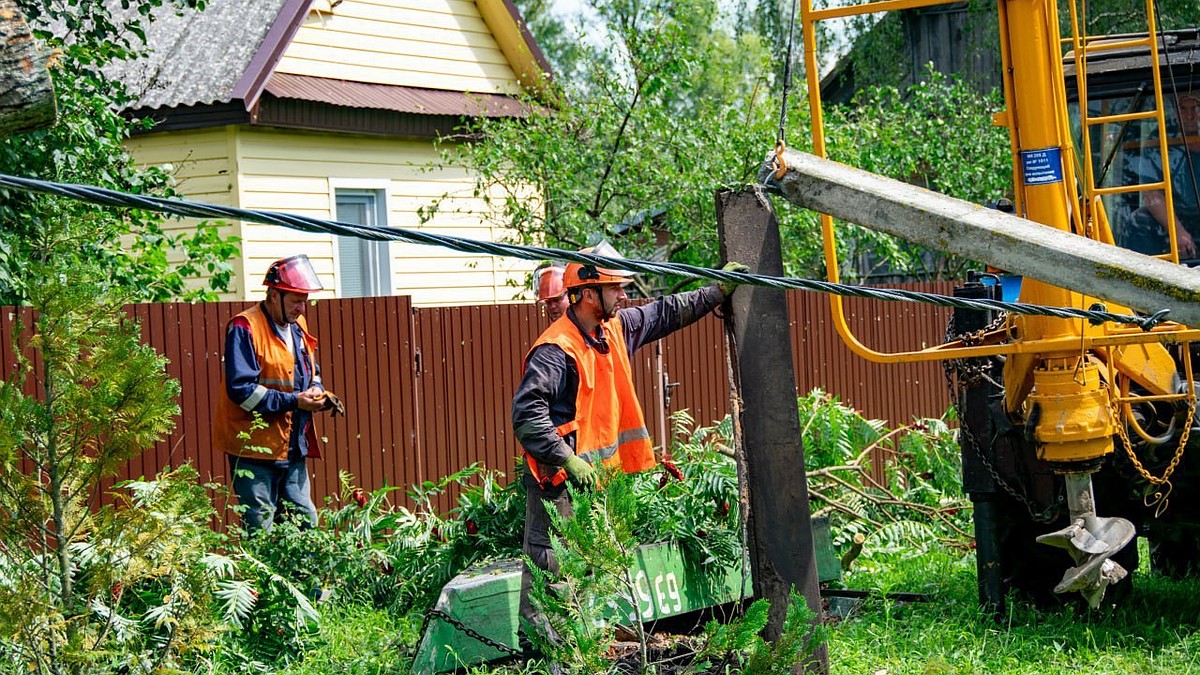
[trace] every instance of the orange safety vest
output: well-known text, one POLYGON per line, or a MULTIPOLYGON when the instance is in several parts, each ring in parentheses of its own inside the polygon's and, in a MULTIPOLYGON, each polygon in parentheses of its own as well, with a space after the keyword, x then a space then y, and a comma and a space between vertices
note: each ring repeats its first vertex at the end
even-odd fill
MULTIPOLYGON (((288 458, 292 413, 286 412, 263 417, 267 427, 251 431, 254 414, 242 408, 229 397, 223 387, 217 398, 217 407, 213 423, 214 445, 229 454, 246 458, 284 460, 288 458), (239 438, 241 433, 249 433, 249 439, 239 438), (264 448, 270 452, 265 453, 253 448, 264 448)), ((239 318, 247 321, 260 369, 258 384, 267 388, 288 393, 294 393, 294 356, 271 325, 271 320, 262 310, 260 303, 232 318, 226 328, 226 332, 239 318)), ((310 371, 315 372, 315 352, 318 341, 308 332, 305 317, 299 316, 298 321, 307 350, 310 371)), ((307 427, 308 457, 320 458, 314 419, 307 427)))
MULTIPOLYGON (((560 436, 565 437, 572 432, 576 433, 575 453, 593 465, 598 461, 607 466, 620 466, 623 471, 631 473, 652 468, 656 463, 644 416, 634 388, 632 370, 622 325, 619 316, 601 323, 609 344, 608 354, 604 354, 586 344, 584 336, 568 316, 563 316, 543 332, 534 345, 534 349, 544 344, 553 344, 561 348, 576 364, 579 376, 575 405, 575 418, 556 427, 560 436)), ((561 468, 552 476, 540 476, 537 461, 528 453, 524 453, 533 476, 542 486, 563 484, 567 477, 566 470, 561 468)))

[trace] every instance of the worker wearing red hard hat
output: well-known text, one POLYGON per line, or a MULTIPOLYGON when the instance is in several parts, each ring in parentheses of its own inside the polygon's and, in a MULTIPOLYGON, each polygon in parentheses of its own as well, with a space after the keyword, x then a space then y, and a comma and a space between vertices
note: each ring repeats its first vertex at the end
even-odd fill
POLYGON ((544 308, 547 316, 551 322, 555 321, 564 314, 568 305, 566 293, 563 283, 564 268, 560 265, 554 264, 541 267, 535 270, 537 289, 537 304, 544 308))
MULTIPOLYGON (((733 285, 716 285, 660 298, 655 302, 627 308, 625 288, 632 281, 633 273, 622 269, 572 262, 562 272, 569 308, 541 334, 526 357, 524 375, 512 402, 513 429, 525 452, 526 470, 522 479, 528 493, 523 551, 540 569, 559 572, 550 541, 551 520, 547 508, 553 507, 566 518, 572 514, 569 485, 577 489, 596 489, 599 464, 632 473, 651 468, 656 462, 643 413, 635 392, 631 361, 634 351, 700 319, 720 304, 733 291, 733 285)), ((523 574, 520 607, 523 628, 532 627, 546 640, 556 641, 558 637, 528 599, 532 576, 527 568, 523 574)), ((580 251, 615 260, 623 258, 607 241, 580 251)), ((725 269, 747 269, 731 262, 725 269)))
POLYGON ((219 396, 213 424, 214 442, 229 458, 233 489, 242 508, 242 522, 247 533, 270 529, 280 507, 295 512, 302 527, 316 526, 317 512, 310 493, 307 458, 320 456, 312 413, 332 408, 336 399, 326 396, 315 357, 317 341, 308 331, 304 316, 310 294, 324 289, 307 255, 298 255, 275 261, 268 269, 263 284, 267 287, 265 300, 233 317, 226 326, 224 361, 224 396, 219 396))

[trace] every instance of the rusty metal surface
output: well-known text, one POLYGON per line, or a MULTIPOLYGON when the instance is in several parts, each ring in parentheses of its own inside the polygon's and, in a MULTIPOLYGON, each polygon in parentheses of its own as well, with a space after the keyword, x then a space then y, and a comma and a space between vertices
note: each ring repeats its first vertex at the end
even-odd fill
POLYGON ((279 73, 274 73, 265 86, 265 91, 278 98, 320 102, 346 107, 365 108, 426 115, 478 116, 487 117, 523 117, 528 115, 528 109, 514 97, 494 94, 462 92, 370 83, 279 73))
MULTIPOLYGON (((319 341, 318 356, 326 386, 345 400, 348 417, 319 419, 325 459, 313 463, 313 495, 318 504, 338 495, 338 471, 349 471, 361 487, 402 486, 435 479, 476 461, 510 475, 519 452, 509 424, 509 403, 521 375, 523 357, 547 322, 534 304, 416 309, 402 296, 318 301, 308 312, 309 324, 319 341)), ((225 458, 211 444, 211 415, 222 389, 221 376, 224 326, 246 303, 130 305, 126 311, 140 321, 142 338, 169 359, 168 372, 181 382, 180 412, 173 433, 127 466, 121 477, 150 476, 163 467, 190 461, 205 481, 228 482, 225 458)), ((788 304, 798 392, 820 386, 867 415, 900 424, 918 416, 941 416, 949 403, 939 363, 879 365, 854 357, 833 332, 826 296, 789 291, 788 304)), ((663 409, 663 379, 653 345, 640 350, 636 359, 638 393, 653 439, 663 438, 662 421, 671 413, 686 408, 699 425, 709 425, 728 413, 727 365, 720 318, 710 316, 662 341, 662 369, 671 383, 669 404, 663 409)), ((945 312, 918 305, 849 300, 852 325, 872 347, 901 349, 940 342, 945 312)), ((10 330, 16 320, 31 325, 30 313, 3 307, 0 311, 0 375, 8 379, 14 368, 10 330)), ((904 287, 948 293, 951 284, 918 284, 904 287)))

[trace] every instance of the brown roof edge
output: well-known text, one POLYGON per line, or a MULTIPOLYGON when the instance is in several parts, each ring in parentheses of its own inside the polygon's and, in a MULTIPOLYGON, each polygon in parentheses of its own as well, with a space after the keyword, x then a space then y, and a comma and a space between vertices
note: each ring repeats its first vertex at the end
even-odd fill
POLYGON ((232 89, 230 96, 235 100, 242 100, 247 111, 254 107, 274 69, 301 25, 313 0, 287 0, 279 12, 255 54, 239 80, 232 89))
POLYGON ((440 90, 393 85, 388 85, 279 73, 275 73, 263 88, 264 92, 276 98, 328 104, 348 108, 370 109, 424 115, 439 115, 477 117, 527 117, 533 112, 520 99, 506 95, 440 90))

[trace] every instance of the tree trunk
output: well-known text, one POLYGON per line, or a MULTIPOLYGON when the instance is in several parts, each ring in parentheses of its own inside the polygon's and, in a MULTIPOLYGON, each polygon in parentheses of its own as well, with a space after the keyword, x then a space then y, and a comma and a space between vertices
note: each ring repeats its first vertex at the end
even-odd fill
POLYGON ((0 71, 3 75, 3 82, 0 86, 0 138, 51 126, 56 120, 56 107, 53 87, 46 63, 46 54, 39 48, 14 0, 0 0, 0 71))

